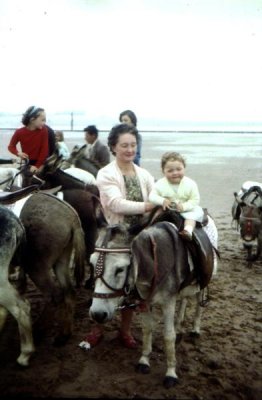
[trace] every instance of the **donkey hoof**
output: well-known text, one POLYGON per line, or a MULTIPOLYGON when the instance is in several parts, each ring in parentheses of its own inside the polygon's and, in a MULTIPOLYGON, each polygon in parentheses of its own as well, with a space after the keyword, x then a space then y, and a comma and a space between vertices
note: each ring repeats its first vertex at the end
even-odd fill
POLYGON ((193 338, 199 338, 200 337, 200 333, 196 331, 191 331, 189 334, 190 337, 193 338))
POLYGON ((144 364, 138 363, 135 369, 136 371, 136 372, 144 374, 149 374, 150 370, 150 367, 148 365, 144 364))
POLYGON ((31 354, 32 356, 33 350, 27 354, 20 354, 20 355, 17 359, 16 361, 18 366, 24 368, 30 367, 29 366, 29 361, 31 354))
POLYGON ((166 376, 163 382, 163 386, 167 389, 168 389, 174 386, 178 383, 178 379, 174 377, 168 376, 166 376))

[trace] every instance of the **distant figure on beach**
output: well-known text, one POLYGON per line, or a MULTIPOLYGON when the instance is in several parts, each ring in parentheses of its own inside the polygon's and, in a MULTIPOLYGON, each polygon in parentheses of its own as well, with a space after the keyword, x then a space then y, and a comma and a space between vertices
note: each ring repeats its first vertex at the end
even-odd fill
POLYGON ((71 158, 75 166, 86 170, 92 173, 96 177, 98 170, 103 167, 110 163, 110 154, 108 146, 103 144, 98 138, 99 132, 95 125, 90 125, 84 128, 86 144, 79 149, 77 147, 73 150, 71 154, 71 158))
POLYGON ((107 165, 110 161, 110 154, 108 146, 104 145, 98 138, 99 132, 95 125, 89 125, 84 129, 85 135, 85 139, 87 143, 86 147, 85 148, 85 152, 86 158, 94 162, 94 163, 99 169, 107 165))
POLYGON ((28 164, 23 173, 23 180, 22 187, 28 186, 31 184, 32 176, 44 163, 49 154, 48 128, 45 124, 46 118, 45 109, 31 105, 23 115, 22 120, 23 127, 16 130, 13 135, 8 146, 8 150, 13 154, 22 159, 28 162, 28 164), (20 148, 16 147, 19 143, 20 148))
MULTIPOLYGON (((137 118, 134 112, 130 110, 126 110, 122 112, 121 112, 119 117, 119 121, 122 123, 123 123, 137 127, 137 118)), ((135 164, 139 166, 140 166, 141 153, 142 145, 142 135, 138 133, 138 138, 136 155, 134 161, 135 164)))
POLYGON ((61 156, 63 160, 67 160, 70 156, 70 152, 67 145, 64 140, 64 133, 61 131, 57 130, 56 132, 55 130, 56 147, 58 151, 59 156, 61 156))
POLYGON ((184 219, 184 230, 178 233, 187 240, 192 241, 192 234, 196 224, 196 221, 202 223, 204 215, 203 209, 199 206, 200 200, 200 196, 197 183, 185 175, 186 161, 179 153, 173 152, 167 152, 163 154, 161 161, 161 166, 164 177, 160 179, 154 184, 154 188, 149 195, 149 201, 156 205, 161 205, 164 210, 171 208, 179 212, 184 219))

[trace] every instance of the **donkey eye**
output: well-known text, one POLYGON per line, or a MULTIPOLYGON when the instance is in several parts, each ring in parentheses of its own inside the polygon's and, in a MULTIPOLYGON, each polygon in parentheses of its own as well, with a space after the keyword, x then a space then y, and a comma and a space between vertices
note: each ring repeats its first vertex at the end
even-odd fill
POLYGON ((115 276, 116 276, 123 272, 124 270, 124 268, 122 267, 118 267, 115 272, 115 276))

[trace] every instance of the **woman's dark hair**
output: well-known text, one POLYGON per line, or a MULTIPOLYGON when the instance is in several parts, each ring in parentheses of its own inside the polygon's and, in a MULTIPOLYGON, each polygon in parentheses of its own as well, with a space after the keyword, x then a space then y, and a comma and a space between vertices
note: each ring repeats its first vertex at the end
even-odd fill
POLYGON ((113 147, 117 144, 120 136, 127 133, 131 134, 136 138, 136 142, 138 142, 138 132, 135 126, 133 126, 126 124, 117 124, 119 125, 115 125, 111 130, 108 137, 108 147, 109 147, 112 154, 115 155, 115 152, 113 151, 113 147))
POLYGON ((126 110, 122 112, 121 111, 119 118, 120 123, 121 121, 123 116, 126 115, 130 118, 131 121, 134 126, 137 126, 137 118, 134 112, 130 110, 126 110))
POLYGON ((45 111, 44 109, 39 107, 34 106, 30 106, 23 115, 21 122, 23 123, 23 125, 27 126, 32 118, 35 119, 39 116, 40 113, 45 111))

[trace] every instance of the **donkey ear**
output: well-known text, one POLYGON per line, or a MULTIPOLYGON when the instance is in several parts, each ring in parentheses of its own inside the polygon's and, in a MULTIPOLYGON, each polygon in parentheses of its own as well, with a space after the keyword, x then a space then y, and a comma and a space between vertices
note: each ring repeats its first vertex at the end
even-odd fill
POLYGON ((246 205, 246 204, 238 195, 234 193, 236 201, 240 206, 241 207, 246 205))

